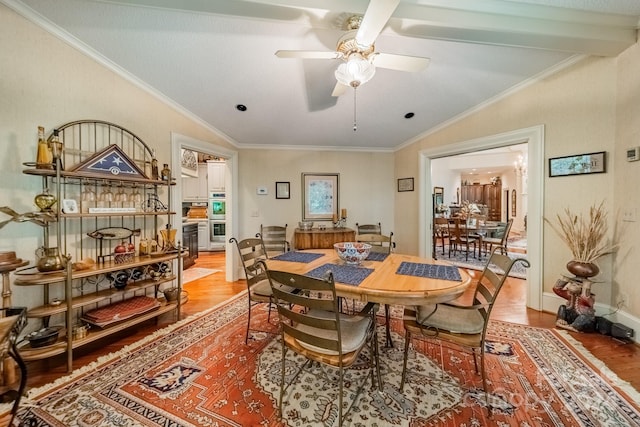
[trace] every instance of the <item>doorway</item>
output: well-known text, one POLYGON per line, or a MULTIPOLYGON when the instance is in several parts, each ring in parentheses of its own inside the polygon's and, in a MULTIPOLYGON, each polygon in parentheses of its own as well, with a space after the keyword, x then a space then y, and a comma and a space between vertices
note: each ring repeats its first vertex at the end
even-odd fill
POLYGON ((434 185, 431 177, 432 161, 439 158, 517 144, 527 143, 527 167, 528 171, 527 190, 529 199, 537 201, 528 205, 527 236, 527 257, 534 268, 528 268, 527 273, 528 290, 527 297, 527 306, 537 310, 542 310, 542 279, 543 275, 542 254, 542 234, 543 202, 544 140, 544 125, 532 127, 452 144, 445 146, 422 150, 419 154, 419 168, 420 180, 428 191, 420 191, 419 196, 419 251, 421 256, 432 257, 431 233, 432 225, 433 199, 429 195, 434 185))
MULTIPOLYGON (((237 185, 238 153, 232 150, 176 133, 171 134, 171 168, 175 171, 181 171, 181 149, 187 149, 226 160, 224 164, 225 198, 226 222, 225 227, 227 235, 234 235, 237 231, 237 185)), ((235 257, 233 249, 227 241, 222 242, 226 254, 225 259, 226 281, 237 281, 237 275, 234 268, 235 262, 235 257)), ((182 203, 184 191, 181 180, 176 180, 175 199, 170 201, 171 208, 176 214, 176 220, 182 222, 182 203)), ((180 240, 182 240, 181 227, 178 227, 180 240)))

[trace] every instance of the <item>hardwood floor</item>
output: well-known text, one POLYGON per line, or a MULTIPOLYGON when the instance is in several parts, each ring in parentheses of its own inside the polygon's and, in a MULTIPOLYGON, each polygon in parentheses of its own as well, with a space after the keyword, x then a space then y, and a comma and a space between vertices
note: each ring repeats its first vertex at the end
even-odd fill
MULTIPOLYGON (((183 306, 182 318, 212 307, 245 289, 246 285, 244 281, 226 282, 224 273, 225 267, 224 252, 200 253, 195 266, 222 270, 222 273, 217 273, 184 285, 189 294, 189 302, 183 306)), ((610 338, 596 333, 590 334, 571 334, 600 360, 604 361, 618 376, 632 384, 636 389, 640 391, 640 346, 632 344, 622 344, 610 338)), ((492 318, 522 324, 553 329, 555 322, 555 314, 540 312, 525 308, 526 280, 510 278, 506 283, 493 310, 492 318)), ((94 361, 101 356, 114 352, 146 336, 152 332, 176 320, 174 315, 168 314, 160 317, 158 322, 152 321, 146 322, 117 335, 112 336, 91 346, 84 347, 74 353, 73 367, 76 369, 94 361)), ((50 360, 28 363, 28 388, 36 387, 49 383, 66 374, 66 357, 57 357, 50 360)), ((471 275, 477 275, 478 272, 470 270, 471 275)))

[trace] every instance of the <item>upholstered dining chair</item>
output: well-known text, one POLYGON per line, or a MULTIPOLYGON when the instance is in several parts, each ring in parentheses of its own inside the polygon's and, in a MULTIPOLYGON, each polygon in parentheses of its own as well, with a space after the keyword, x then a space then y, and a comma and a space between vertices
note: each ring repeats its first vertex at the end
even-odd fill
POLYGON ((485 237, 483 240, 483 245, 487 253, 491 252, 495 246, 500 247, 504 251, 503 254, 507 254, 507 248, 508 238, 513 222, 513 218, 510 218, 507 222, 502 229, 497 232, 491 237, 485 237))
POLYGON ((262 238, 264 246, 268 253, 282 253, 290 250, 290 243, 286 240, 287 230, 287 223, 283 226, 263 226, 261 223, 260 232, 255 236, 262 238))
POLYGON ((487 390, 485 364, 485 340, 491 312, 497 297, 510 271, 516 263, 522 263, 527 269, 530 265, 526 259, 522 258, 512 259, 500 253, 500 248, 496 248, 486 263, 484 268, 475 285, 472 304, 458 304, 454 302, 421 305, 414 307, 406 307, 404 312, 403 321, 405 332, 405 348, 400 389, 402 393, 407 376, 407 365, 409 346, 412 339, 435 340, 439 341, 441 347, 444 343, 451 344, 470 349, 473 355, 476 372, 481 374, 483 389, 487 398, 487 406, 491 412, 487 390), (480 369, 478 369, 478 357, 480 357, 480 369))
POLYGON ((453 249, 454 255, 459 250, 465 250, 465 260, 468 260, 470 246, 473 246, 473 254, 475 254, 479 237, 474 235, 469 231, 469 227, 466 226, 466 220, 461 218, 455 218, 453 226, 449 228, 449 257, 451 256, 451 252, 453 249))
POLYGON ((286 272, 266 269, 277 306, 281 330, 282 357, 279 408, 282 417, 285 389, 297 379, 299 373, 310 363, 315 362, 332 367, 337 369, 338 392, 338 425, 342 426, 344 418, 350 411, 367 381, 370 374, 364 375, 352 400, 345 412, 343 406, 344 384, 344 370, 354 365, 363 349, 369 348, 370 354, 368 358, 372 387, 380 389, 381 385, 378 364, 378 355, 375 314, 377 306, 370 302, 356 315, 348 315, 340 312, 333 274, 329 273, 323 280, 286 272), (294 362, 285 358, 289 349, 307 359, 294 375, 287 365, 294 362), (289 290, 276 284, 283 283, 289 285, 289 290), (285 384, 285 377, 293 378, 289 384, 285 384), (298 289, 299 293, 292 292, 291 289, 298 289))
MULTIPOLYGON (((239 241, 233 237, 228 242, 234 243, 238 251, 247 282, 249 310, 247 316, 247 328, 245 338, 245 343, 248 343, 249 333, 251 329, 251 310, 254 305, 266 302, 269 306, 268 317, 268 322, 270 321, 272 297, 273 297, 271 286, 264 270, 264 264, 259 262, 267 259, 267 253, 261 238, 249 238, 239 241)), ((256 329, 255 331, 261 331, 256 329)))

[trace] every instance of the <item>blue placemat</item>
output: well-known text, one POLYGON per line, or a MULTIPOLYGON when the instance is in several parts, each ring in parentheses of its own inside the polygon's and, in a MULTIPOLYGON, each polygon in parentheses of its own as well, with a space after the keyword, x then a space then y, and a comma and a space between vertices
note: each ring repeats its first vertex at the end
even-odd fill
POLYGON ((396 274, 408 275, 420 277, 424 277, 456 281, 461 281, 461 277, 457 267, 453 266, 432 264, 406 262, 402 262, 396 272, 396 274))
POLYGON ((334 277, 334 281, 337 282, 352 285, 358 285, 375 270, 372 269, 354 266, 333 264, 328 263, 309 271, 306 276, 323 279, 327 271, 332 271, 334 277))
POLYGON ((369 256, 365 259, 371 261, 383 261, 387 258, 388 254, 389 253, 374 252, 370 252, 369 256))
POLYGON ((307 263, 311 262, 320 257, 324 256, 324 254, 318 253, 310 253, 302 252, 293 251, 289 252, 286 252, 271 258, 277 260, 294 262, 307 263))

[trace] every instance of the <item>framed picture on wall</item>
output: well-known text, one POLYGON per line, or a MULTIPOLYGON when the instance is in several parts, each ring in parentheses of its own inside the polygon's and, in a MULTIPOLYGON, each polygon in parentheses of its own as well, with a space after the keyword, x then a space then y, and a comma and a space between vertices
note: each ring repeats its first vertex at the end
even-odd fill
POLYGON ((276 199, 289 199, 290 197, 290 182, 276 182, 276 199))
POLYGON ((441 205, 444 204, 444 188, 442 187, 434 187, 434 193, 433 191, 434 197, 434 202, 435 206, 441 205))
POLYGON ((605 151, 568 156, 551 158, 549 160, 549 176, 553 177, 588 174, 599 173, 606 173, 606 153, 605 151))
POLYGON ((335 173, 302 173, 303 211, 302 220, 332 220, 338 216, 338 211, 339 205, 338 201, 339 195, 339 174, 335 173))
POLYGON ((402 178, 398 179, 398 192, 414 191, 414 178, 410 177, 412 178, 402 178))

